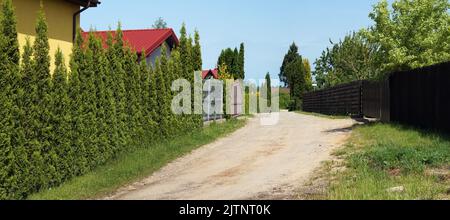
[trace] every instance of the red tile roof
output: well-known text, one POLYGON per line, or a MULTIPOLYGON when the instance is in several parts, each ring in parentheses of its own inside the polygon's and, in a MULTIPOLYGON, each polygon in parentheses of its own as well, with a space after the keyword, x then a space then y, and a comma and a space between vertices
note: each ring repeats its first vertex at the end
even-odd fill
MULTIPOLYGON (((123 38, 124 42, 128 43, 130 47, 140 55, 143 50, 145 51, 145 57, 149 56, 153 52, 165 42, 167 42, 171 48, 179 44, 179 40, 173 30, 173 29, 168 28, 166 29, 152 29, 130 30, 123 30, 123 38)), ((94 34, 102 39, 106 48, 106 42, 109 32, 114 37, 116 31, 95 31, 94 34)), ((89 32, 83 32, 83 38, 87 38, 89 36, 89 32)))
POLYGON ((216 68, 217 69, 203 70, 202 73, 202 79, 204 79, 210 74, 212 74, 214 78, 214 79, 218 79, 219 77, 218 73, 218 69, 216 68))

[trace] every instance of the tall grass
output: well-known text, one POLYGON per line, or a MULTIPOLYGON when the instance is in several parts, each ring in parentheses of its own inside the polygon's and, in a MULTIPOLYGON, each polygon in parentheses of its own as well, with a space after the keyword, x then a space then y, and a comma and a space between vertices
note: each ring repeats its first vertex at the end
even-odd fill
POLYGON ((450 140, 449 136, 419 130, 399 125, 379 124, 362 126, 355 129, 349 144, 343 149, 335 153, 344 156, 348 170, 338 175, 336 182, 332 183, 328 193, 328 199, 439 199, 448 198, 448 191, 450 187, 450 181, 447 177, 450 173, 450 140), (401 187, 405 190, 398 192, 391 192, 387 190, 393 187, 401 187), (441 170, 440 175, 430 174, 429 170, 441 170))

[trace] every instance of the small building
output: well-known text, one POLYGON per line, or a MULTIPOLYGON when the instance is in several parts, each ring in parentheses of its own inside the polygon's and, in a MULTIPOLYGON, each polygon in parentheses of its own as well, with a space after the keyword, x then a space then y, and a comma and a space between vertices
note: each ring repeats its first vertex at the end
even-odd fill
MULTIPOLYGON (((123 41, 131 47, 131 49, 137 53, 139 57, 142 57, 142 50, 146 54, 143 54, 146 59, 147 63, 154 64, 157 57, 161 56, 163 44, 167 49, 167 56, 171 56, 171 51, 179 44, 179 40, 176 35, 173 29, 167 28, 165 29, 151 29, 129 30, 123 30, 123 41)), ((96 31, 92 33, 99 37, 103 40, 105 48, 108 35, 110 34, 114 37, 117 31, 96 31)), ((90 32, 83 32, 83 37, 86 39, 89 35, 90 32)))
POLYGON ((43 8, 48 26, 48 33, 50 48, 50 55, 52 58, 51 64, 53 69, 53 57, 58 47, 61 49, 65 57, 67 64, 69 61, 69 57, 72 51, 74 35, 80 24, 80 13, 90 7, 97 7, 101 2, 97 0, 16 0, 12 0, 17 18, 17 27, 19 44, 22 50, 27 38, 33 43, 35 38, 35 28, 36 22, 40 8, 40 2, 42 1, 43 8))
MULTIPOLYGON (((244 110, 244 89, 243 85, 241 81, 238 80, 233 82, 230 89, 232 94, 230 96, 231 101, 230 105, 228 109, 231 110, 230 115, 234 116, 238 116, 243 114, 244 110)), ((211 92, 203 92, 203 100, 209 103, 211 101, 213 105, 217 104, 214 101, 209 99, 211 93, 213 92, 211 87, 212 85, 206 80, 215 79, 219 79, 219 72, 217 68, 213 69, 207 70, 202 70, 202 79, 207 82, 206 86, 210 88, 207 90, 211 92)), ((204 113, 203 117, 205 121, 218 120, 224 117, 221 115, 216 115, 208 105, 208 109, 204 109, 204 113)), ((227 88, 222 88, 225 89, 227 88)))
POLYGON ((214 79, 219 79, 218 69, 216 67, 215 69, 205 70, 202 71, 202 78, 203 80, 214 79))

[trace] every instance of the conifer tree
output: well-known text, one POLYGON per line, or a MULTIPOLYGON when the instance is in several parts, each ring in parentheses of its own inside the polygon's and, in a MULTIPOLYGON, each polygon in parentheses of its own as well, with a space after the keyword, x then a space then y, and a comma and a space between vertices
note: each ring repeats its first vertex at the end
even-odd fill
POLYGON ((153 132, 152 132, 154 136, 158 138, 161 137, 157 134, 160 134, 159 127, 159 123, 161 120, 161 116, 157 113, 159 112, 158 103, 158 93, 157 83, 156 68, 152 68, 152 66, 150 66, 148 70, 149 71, 148 82, 148 89, 149 93, 148 104, 147 103, 149 115, 152 123, 151 127, 153 132))
POLYGON ((311 67, 309 60, 307 58, 303 58, 303 62, 305 70, 305 87, 306 91, 311 91, 313 88, 312 76, 311 67))
POLYGON ((195 31, 194 39, 195 45, 194 45, 192 53, 193 53, 193 69, 197 71, 202 70, 202 57, 200 41, 200 36, 198 31, 195 31))
POLYGON ((59 47, 55 55, 55 69, 53 75, 53 80, 51 93, 52 101, 51 105, 52 115, 52 122, 53 126, 52 135, 53 138, 51 143, 56 149, 57 156, 58 160, 56 166, 56 170, 58 174, 58 184, 71 177, 73 172, 72 168, 76 158, 71 146, 70 133, 71 129, 70 124, 70 102, 68 94, 68 77, 63 55, 59 47))
POLYGON ((50 122, 51 112, 49 108, 51 100, 50 91, 50 81, 51 83, 50 67, 49 44, 47 35, 48 29, 43 10, 40 10, 36 26, 36 36, 34 44, 34 64, 33 69, 36 76, 32 77, 35 81, 31 82, 36 88, 36 95, 32 98, 33 104, 31 111, 31 115, 33 123, 32 127, 36 135, 33 145, 34 151, 31 160, 34 164, 34 169, 32 175, 35 179, 34 186, 36 190, 55 184, 51 181, 56 179, 55 161, 57 156, 50 143, 52 126, 50 122))
MULTIPOLYGON (((145 135, 152 135, 153 130, 152 127, 153 124, 150 106, 150 81, 149 68, 145 58, 141 58, 140 62, 139 63, 139 80, 141 91, 141 93, 139 103, 142 112, 142 116, 141 120, 142 128, 145 132, 145 135)), ((141 54, 145 54, 144 50, 143 52, 142 50, 141 54)))
POLYGON ((191 40, 189 39, 188 38, 185 25, 184 23, 180 31, 180 44, 179 49, 182 65, 183 74, 183 78, 187 79, 189 81, 193 81, 193 77, 191 71, 193 69, 191 59, 191 48, 192 48, 191 44, 191 40))
MULTIPOLYGON (((8 50, 6 37, 2 31, 0 34, 0 89, 1 87, 0 94, 0 167, 0 199, 7 199, 11 197, 10 187, 11 189, 11 177, 10 172, 14 169, 12 165, 14 161, 11 161, 13 154, 13 147, 11 139, 11 136, 13 132, 12 117, 12 112, 13 104, 9 94, 12 89, 10 84, 11 66, 7 53, 3 52, 8 50)), ((1 24, 0 29, 3 30, 3 16, 1 24)))
MULTIPOLYGON (((1 69, 0 80, 0 84, 1 88, 0 93, 0 159, 0 199, 7 199, 12 197, 11 188, 15 177, 10 174, 14 171, 14 165, 15 161, 14 159, 13 144, 11 138, 14 131, 13 126, 13 118, 12 114, 13 108, 13 103, 11 96, 12 87, 10 84, 11 75, 10 62, 6 54, 0 53, 0 60, 1 69)), ((6 43, 4 36, 0 35, 0 49, 4 50, 6 43)))
MULTIPOLYGON (((114 75, 114 87, 116 100, 117 120, 118 125, 119 137, 121 142, 118 146, 126 146, 130 139, 130 134, 128 125, 127 104, 127 95, 125 81, 126 73, 124 67, 124 59, 125 55, 123 37, 123 33, 121 29, 121 24, 119 23, 117 30, 114 37, 114 42, 110 50, 112 54, 109 55, 110 63, 112 67, 112 72, 114 75)), ((118 150, 122 150, 119 147, 118 150)))
POLYGON ((22 199, 26 197, 30 191, 31 187, 30 176, 30 171, 32 164, 29 157, 33 154, 33 149, 30 141, 33 136, 34 131, 30 129, 30 111, 31 103, 30 94, 36 94, 35 86, 30 85, 30 77, 34 76, 32 55, 33 51, 30 41, 27 39, 23 50, 22 61, 20 67, 20 72, 19 83, 16 84, 19 91, 16 102, 18 107, 19 113, 15 114, 19 117, 17 120, 20 124, 21 129, 24 129, 16 134, 23 134, 23 145, 17 144, 18 154, 22 156, 18 158, 20 170, 18 193, 16 198, 22 199))
MULTIPOLYGON (((183 79, 182 66, 180 55, 179 51, 176 49, 172 51, 171 55, 171 59, 172 71, 171 73, 172 77, 171 82, 174 82, 174 80, 183 79)), ((185 123, 188 123, 187 119, 185 116, 181 115, 174 115, 175 119, 175 126, 177 131, 184 132, 189 131, 189 129, 192 129, 185 123)), ((175 94, 173 92, 171 98, 173 98, 175 94)), ((171 89, 172 85, 169 85, 170 87, 171 89)))
MULTIPOLYGON (((167 95, 167 91, 165 79, 164 72, 167 68, 164 62, 157 58, 155 64, 155 80, 156 84, 157 106, 157 111, 158 119, 157 123, 159 124, 159 132, 162 137, 168 137, 170 133, 169 128, 170 124, 169 123, 169 113, 167 107, 167 101, 168 103, 167 95)), ((162 56, 161 58, 161 59, 165 56, 162 56)))
POLYGON ((101 76, 103 78, 104 88, 104 97, 106 102, 105 104, 104 111, 106 122, 107 127, 105 130, 109 139, 109 144, 108 151, 110 151, 112 157, 116 155, 120 146, 120 137, 118 128, 117 115, 117 110, 116 99, 114 95, 115 91, 114 75, 113 69, 110 67, 112 66, 110 62, 111 50, 113 44, 111 35, 109 35, 107 39, 108 50, 104 50, 99 60, 100 64, 101 72, 100 78, 101 76))
POLYGON ((237 48, 231 49, 233 48, 228 48, 224 50, 223 49, 220 56, 219 56, 217 65, 220 66, 224 65, 224 64, 228 67, 228 71, 232 74, 234 79, 243 79, 245 74, 244 69, 244 58, 245 54, 244 49, 244 45, 242 44, 239 52, 237 48))
POLYGON ((233 51, 232 61, 231 68, 230 70, 234 77, 234 79, 238 79, 240 76, 240 68, 239 64, 240 61, 239 56, 239 52, 237 48, 236 47, 233 51))
POLYGON ((84 108, 81 93, 81 77, 80 75, 85 67, 85 63, 84 52, 82 48, 84 44, 83 36, 82 38, 81 34, 81 30, 78 29, 74 46, 73 46, 70 64, 70 68, 71 70, 69 78, 69 87, 68 91, 70 100, 70 111, 71 119, 70 123, 71 129, 70 135, 71 143, 72 147, 75 152, 76 156, 76 160, 74 164, 73 163, 74 168, 73 175, 80 175, 84 173, 88 170, 88 164, 87 159, 84 155, 87 147, 83 141, 82 132, 82 113, 84 108))
POLYGON ((194 47, 193 40, 191 36, 189 36, 187 40, 188 43, 187 43, 189 54, 185 63, 187 71, 187 78, 186 78, 191 84, 191 91, 192 97, 191 95, 192 112, 193 114, 191 115, 192 123, 191 127, 194 128, 199 128, 199 118, 203 116, 199 115, 195 115, 196 104, 198 104, 199 103, 195 103, 195 78, 194 71, 196 71, 194 68, 194 47))
POLYGON ((92 34, 91 34, 89 38, 89 48, 92 53, 92 64, 95 68, 93 72, 93 80, 95 88, 92 94, 96 100, 96 112, 95 112, 97 139, 97 164, 102 164, 108 160, 111 156, 111 152, 109 148, 110 144, 109 132, 109 128, 107 124, 107 109, 109 108, 105 82, 106 69, 105 56, 104 51, 101 40, 92 34))
POLYGON ((239 77, 237 78, 244 80, 245 78, 245 48, 244 43, 241 43, 240 46, 238 61, 239 71, 239 77))
POLYGON ((265 84, 264 86, 266 90, 267 94, 266 92, 267 102, 267 106, 271 107, 272 105, 271 100, 272 102, 272 89, 271 78, 269 73, 267 73, 265 77, 265 84))
POLYGON ((25 148, 25 135, 22 122, 24 115, 21 104, 22 104, 23 89, 21 87, 21 79, 18 62, 18 54, 17 33, 15 29, 15 18, 13 9, 10 1, 4 1, 2 5, 2 15, 0 25, 0 89, 0 127, 0 185, 0 199, 21 198, 24 190, 26 190, 27 183, 24 179, 27 175, 28 162, 25 148))
MULTIPOLYGON (((202 58, 200 42, 200 36, 198 31, 195 31, 194 38, 194 44, 192 48, 192 57, 193 71, 201 71, 202 69, 202 58)), ((200 115, 194 115, 195 119, 195 123, 197 127, 201 127, 203 123, 203 116, 202 114, 200 115)), ((202 104, 201 103, 197 103, 198 107, 197 105, 197 108, 202 108, 202 104)), ((203 86, 201 85, 197 85, 201 87, 203 86)), ((194 101, 194 105, 197 104, 194 101)), ((194 109, 195 109, 196 106, 194 106, 194 109)))
POLYGON ((16 18, 11 0, 2 0, 1 24, 0 26, 1 30, 0 31, 5 38, 5 45, 0 52, 7 55, 7 58, 13 63, 17 65, 19 64, 20 57, 19 50, 18 37, 16 27, 17 23, 16 18))
POLYGON ((143 132, 141 128, 142 114, 139 105, 140 86, 139 79, 139 67, 137 63, 138 57, 137 59, 136 53, 132 51, 128 46, 125 50, 124 64, 125 74, 126 72, 125 81, 127 96, 126 100, 127 102, 127 114, 129 118, 128 122, 130 134, 131 134, 133 139, 138 138, 143 132))
POLYGON ((161 98, 158 98, 158 101, 162 101, 159 103, 161 115, 166 118, 161 125, 164 131, 164 136, 167 137, 171 136, 173 133, 173 127, 169 125, 172 123, 172 118, 170 108, 170 104, 172 99, 171 96, 171 89, 170 91, 172 73, 171 66, 167 57, 166 52, 167 49, 163 44, 162 49, 162 54, 163 54, 160 58, 160 70, 161 68, 160 76, 156 76, 161 78, 159 82, 164 83, 158 93, 161 98))
POLYGON ((98 100, 96 94, 97 89, 95 83, 97 65, 94 61, 95 37, 91 32, 88 39, 86 48, 84 52, 84 57, 85 67, 80 70, 81 94, 83 110, 81 113, 81 130, 82 140, 86 147, 84 156, 87 160, 89 170, 98 165, 99 158, 99 145, 97 121, 98 100))
POLYGON ((290 47, 288 52, 287 53, 284 57, 282 65, 280 68, 280 70, 279 77, 281 82, 285 84, 285 86, 290 86, 289 83, 289 77, 290 77, 286 71, 287 66, 292 63, 296 61, 296 59, 300 56, 299 54, 299 50, 297 46, 294 41, 290 47))
POLYGON ((117 60, 115 50, 114 39, 113 35, 109 32, 106 41, 107 49, 105 52, 107 66, 106 73, 107 78, 106 87, 108 88, 110 105, 110 118, 109 122, 112 130, 111 137, 112 137, 111 142, 112 146, 111 147, 112 151, 114 154, 118 153, 123 145, 125 138, 125 132, 122 128, 123 124, 120 119, 121 114, 118 109, 119 105, 118 93, 119 89, 119 84, 116 80, 117 76, 115 72, 119 65, 115 61, 117 60))
MULTIPOLYGON (((194 80, 194 66, 192 60, 192 53, 193 48, 192 43, 192 38, 188 37, 187 34, 185 25, 184 23, 180 31, 180 44, 179 49, 181 61, 181 66, 183 75, 182 79, 183 78, 187 80, 191 83, 191 90, 192 88, 191 94, 193 94, 194 90, 193 86, 194 80)), ((187 120, 190 128, 195 127, 195 115, 191 115, 186 117, 189 119, 187 120)), ((194 97, 193 95, 191 101, 192 105, 191 108, 193 113, 194 111, 194 97)))
POLYGON ((20 190, 20 172, 19 167, 24 164, 20 164, 26 157, 24 150, 25 136, 22 123, 21 122, 24 116, 22 104, 23 91, 21 81, 21 76, 19 70, 19 50, 16 27, 16 18, 13 6, 11 0, 4 0, 2 3, 0 23, 0 34, 3 39, 0 48, 0 52, 5 60, 2 62, 1 73, 5 76, 3 83, 4 83, 1 88, 4 89, 8 104, 11 108, 3 109, 11 114, 12 120, 9 124, 11 131, 11 143, 14 148, 11 155, 10 154, 12 172, 11 183, 15 190, 11 189, 14 193, 14 197, 18 195, 17 191, 20 190))

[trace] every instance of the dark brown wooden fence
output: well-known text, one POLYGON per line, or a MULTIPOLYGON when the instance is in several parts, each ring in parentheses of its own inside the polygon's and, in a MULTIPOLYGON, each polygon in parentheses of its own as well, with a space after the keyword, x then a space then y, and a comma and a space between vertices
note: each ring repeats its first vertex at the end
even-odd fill
POLYGON ((331 115, 362 115, 361 92, 362 81, 357 81, 352 83, 344 84, 340 85, 332 88, 323 90, 311 92, 304 95, 303 104, 303 110, 307 112, 314 112, 331 115))
POLYGON ((303 104, 304 111, 335 115, 357 115, 375 118, 378 118, 385 122, 394 122, 429 129, 433 129, 450 132, 450 62, 407 71, 391 73, 387 81, 380 82, 358 81, 323 90, 305 94, 303 104))
POLYGON ((440 64, 408 71, 394 73, 390 75, 389 79, 390 101, 390 121, 430 129, 435 129, 450 132, 450 62, 440 64))
POLYGON ((381 84, 378 82, 367 81, 363 81, 362 86, 362 103, 363 115, 367 117, 376 118, 381 118, 381 106, 382 88, 381 84))

